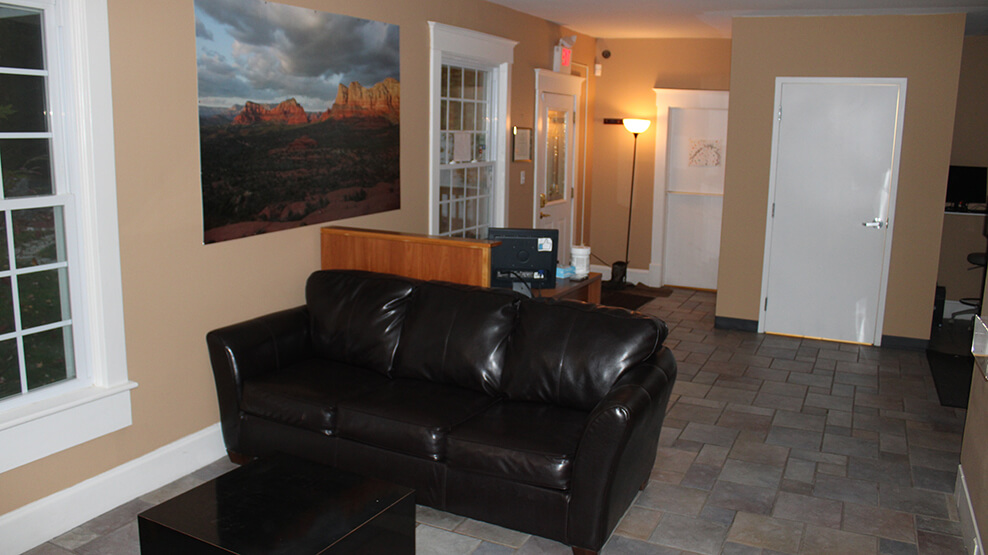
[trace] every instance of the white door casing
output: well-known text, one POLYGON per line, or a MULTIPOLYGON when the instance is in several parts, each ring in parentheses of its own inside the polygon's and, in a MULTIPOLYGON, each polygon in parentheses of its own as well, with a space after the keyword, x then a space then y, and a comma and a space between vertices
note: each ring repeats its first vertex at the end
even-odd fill
POLYGON ((573 197, 576 181, 576 149, 578 132, 576 118, 584 78, 536 68, 536 118, 533 211, 533 228, 559 230, 558 261, 563 267, 570 264, 570 245, 572 241, 573 197), (565 183, 555 195, 550 194, 549 187, 554 184, 547 183, 548 170, 553 153, 548 142, 550 112, 558 116, 562 113, 566 119, 565 130, 565 157, 559 159, 565 164, 561 171, 565 178, 565 183))
POLYGON ((776 97, 759 331, 877 345, 881 342, 892 235, 906 86, 906 79, 834 78, 780 78, 776 80, 776 97))

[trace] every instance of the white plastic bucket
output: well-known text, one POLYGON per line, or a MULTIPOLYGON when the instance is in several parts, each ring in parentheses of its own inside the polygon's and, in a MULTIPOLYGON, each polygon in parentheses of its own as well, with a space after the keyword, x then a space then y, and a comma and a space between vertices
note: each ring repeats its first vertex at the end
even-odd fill
POLYGON ((574 267, 574 277, 579 278, 585 278, 589 273, 589 269, 590 247, 573 245, 571 249, 573 265, 574 267))

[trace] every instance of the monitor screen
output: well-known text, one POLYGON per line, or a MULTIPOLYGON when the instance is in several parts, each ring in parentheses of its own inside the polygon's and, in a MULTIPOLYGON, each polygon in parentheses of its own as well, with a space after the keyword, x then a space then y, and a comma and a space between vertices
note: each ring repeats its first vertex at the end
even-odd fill
POLYGON ((554 288, 557 259, 558 237, 558 230, 546 229, 504 228, 489 228, 488 239, 501 241, 501 244, 492 248, 491 257, 491 287, 515 288, 514 284, 519 283, 530 289, 554 288))
MULTIPOLYGON (((970 204, 979 204, 983 205, 986 201, 986 184, 988 184, 988 168, 984 167, 960 166, 951 165, 949 169, 946 197, 946 203, 954 208, 965 208, 970 204)), ((983 211, 984 206, 978 208, 983 211)))

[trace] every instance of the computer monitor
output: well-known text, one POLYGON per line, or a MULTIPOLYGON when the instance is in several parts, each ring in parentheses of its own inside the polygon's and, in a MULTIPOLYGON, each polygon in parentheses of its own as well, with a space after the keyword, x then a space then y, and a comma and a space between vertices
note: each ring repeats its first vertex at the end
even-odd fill
MULTIPOLYGON (((969 204, 979 204, 983 205, 986 201, 986 187, 988 183, 988 168, 984 167, 962 166, 951 165, 949 169, 946 196, 946 201, 948 208, 966 210, 969 204)), ((983 210, 983 206, 979 208, 983 210)))
POLYGON ((491 283, 492 287, 515 288, 515 284, 524 284, 525 288, 535 289, 554 288, 556 281, 556 270, 558 250, 558 230, 548 229, 504 228, 489 228, 488 239, 501 241, 500 245, 493 247, 491 253, 491 283))

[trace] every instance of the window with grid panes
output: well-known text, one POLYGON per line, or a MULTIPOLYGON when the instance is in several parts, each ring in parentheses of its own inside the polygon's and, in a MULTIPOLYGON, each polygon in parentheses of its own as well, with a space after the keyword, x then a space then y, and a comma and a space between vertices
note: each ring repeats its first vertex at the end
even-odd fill
POLYGON ((130 391, 138 385, 128 379, 120 265, 107 0, 0 0, 0 446, 0 473, 127 427, 132 424, 130 391))
POLYGON ((488 148, 494 141, 492 134, 492 71, 460 65, 442 64, 440 80, 440 148, 438 212, 440 235, 458 237, 485 238, 493 218, 493 181, 495 160, 488 148))
POLYGON ((25 395, 47 386, 75 378, 72 314, 70 303, 69 263, 66 246, 65 223, 67 206, 73 199, 59 190, 53 164, 54 137, 50 117, 50 75, 45 53, 45 10, 0 4, 0 400, 25 395))

